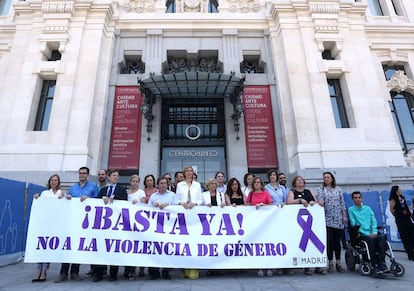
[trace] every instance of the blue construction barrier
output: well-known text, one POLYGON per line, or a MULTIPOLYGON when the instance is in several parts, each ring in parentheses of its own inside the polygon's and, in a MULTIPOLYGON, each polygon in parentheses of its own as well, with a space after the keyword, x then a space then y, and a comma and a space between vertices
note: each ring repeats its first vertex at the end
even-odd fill
POLYGON ((26 182, 23 182, 0 178, 0 260, 0 266, 11 264, 17 262, 23 258, 25 247, 28 220, 33 194, 43 190, 46 188, 31 183, 27 189, 26 182))

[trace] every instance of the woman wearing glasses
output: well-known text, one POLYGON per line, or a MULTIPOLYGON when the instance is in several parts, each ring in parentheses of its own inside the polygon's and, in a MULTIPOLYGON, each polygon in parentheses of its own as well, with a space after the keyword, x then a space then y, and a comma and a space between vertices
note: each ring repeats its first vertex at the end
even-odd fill
MULTIPOLYGON (((287 204, 302 204, 306 208, 308 205, 312 206, 316 204, 315 196, 311 190, 305 188, 305 183, 306 185, 305 179, 301 176, 295 176, 292 181, 292 188, 289 192, 287 198, 287 204)), ((312 275, 313 273, 311 268, 305 268, 305 275, 312 275)), ((321 274, 326 274, 326 271, 318 268, 314 272, 321 274)))

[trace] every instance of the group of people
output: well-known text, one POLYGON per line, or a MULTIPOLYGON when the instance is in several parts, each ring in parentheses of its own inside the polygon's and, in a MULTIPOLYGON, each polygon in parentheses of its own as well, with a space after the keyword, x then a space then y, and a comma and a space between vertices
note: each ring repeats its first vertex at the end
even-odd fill
MULTIPOLYGON (((98 171, 98 184, 88 180, 89 170, 86 166, 79 169, 79 181, 71 186, 66 193, 60 189, 60 177, 55 174, 50 177, 47 184, 48 189, 39 194, 34 195, 35 199, 44 196, 69 199, 76 196, 82 201, 88 198, 102 198, 105 204, 110 203, 114 200, 127 200, 134 204, 139 203, 147 204, 162 209, 170 205, 181 205, 188 210, 199 205, 223 207, 227 206, 252 205, 258 209, 263 206, 270 205, 300 204, 306 207, 318 204, 324 208, 325 214, 327 237, 327 253, 328 263, 327 268, 305 269, 305 274, 310 275, 314 273, 323 274, 334 272, 344 272, 341 263, 341 239, 344 235, 344 229, 349 216, 349 224, 353 226, 358 225, 361 238, 368 243, 375 272, 381 272, 385 270, 385 240, 383 235, 378 234, 377 225, 373 211, 370 207, 362 204, 362 194, 357 191, 351 194, 355 206, 350 207, 347 214, 344 198, 341 188, 337 186, 334 175, 330 172, 323 173, 323 184, 317 189, 316 194, 310 189, 305 188, 306 183, 304 178, 300 176, 293 177, 291 189, 286 185, 286 174, 271 169, 267 174, 268 182, 266 186, 262 178, 251 173, 246 173, 243 178, 243 186, 237 178, 231 178, 225 184, 225 173, 219 170, 215 176, 207 181, 205 191, 197 180, 196 174, 191 166, 186 166, 183 170, 175 173, 173 183, 171 174, 167 173, 156 180, 153 174, 146 175, 143 180, 143 189, 139 188, 140 178, 137 174, 130 177, 128 189, 118 183, 119 177, 118 170, 106 170, 102 169, 98 171), (379 252, 379 256, 374 255, 379 252), (335 255, 335 264, 333 260, 335 255)), ((414 232, 411 212, 399 186, 393 186, 389 197, 391 213, 395 216, 396 221, 404 247, 410 260, 414 260, 414 232)), ((64 282, 69 279, 76 280, 81 280, 79 273, 79 264, 62 263, 59 276, 54 283, 64 282)), ((107 272, 107 266, 97 265, 92 265, 87 276, 92 276, 95 283, 101 281, 107 272)), ((147 269, 151 280, 160 278, 171 279, 168 268, 161 269, 152 267, 147 269)), ((38 263, 37 272, 32 282, 42 282, 46 280, 49 263, 38 263)), ((133 280, 136 274, 136 266, 125 266, 123 275, 126 279, 133 280)), ((109 281, 117 280, 119 266, 109 266, 109 281)), ((258 270, 258 276, 273 276, 273 270, 258 270)), ((139 267, 139 276, 144 276, 144 267, 139 267)), ((216 271, 208 271, 208 275, 216 274, 216 271)), ((287 270, 276 270, 281 273, 287 270)))

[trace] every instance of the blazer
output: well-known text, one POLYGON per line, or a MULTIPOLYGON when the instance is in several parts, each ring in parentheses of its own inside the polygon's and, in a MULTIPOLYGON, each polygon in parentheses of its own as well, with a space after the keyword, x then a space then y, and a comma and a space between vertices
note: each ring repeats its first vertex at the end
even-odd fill
MULTIPOLYGON (((120 184, 116 184, 115 188, 113 191, 114 199, 117 200, 128 200, 128 195, 125 187, 121 186, 120 184)), ((110 185, 104 187, 99 191, 98 198, 103 198, 101 197, 107 196, 108 189, 110 185)))
MULTIPOLYGON (((206 191, 202 193, 202 205, 206 205, 211 203, 211 198, 210 191, 206 191)), ((221 206, 222 203, 226 204, 225 203, 225 198, 226 194, 224 193, 218 193, 217 191, 216 198, 218 206, 221 206)))

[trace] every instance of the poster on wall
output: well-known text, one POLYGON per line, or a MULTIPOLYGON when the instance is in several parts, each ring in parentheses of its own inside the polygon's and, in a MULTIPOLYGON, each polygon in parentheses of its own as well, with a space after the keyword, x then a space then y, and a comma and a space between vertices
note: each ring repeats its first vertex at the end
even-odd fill
POLYGON ((111 135, 109 158, 109 168, 128 170, 138 169, 139 165, 140 155, 141 117, 141 113, 140 109, 142 104, 142 97, 139 88, 136 86, 123 86, 115 88, 115 95, 111 135))
POLYGON ((244 115, 244 120, 246 139, 247 155, 248 169, 255 168, 259 169, 268 168, 278 168, 273 119, 269 86, 245 86, 243 93, 244 115))

